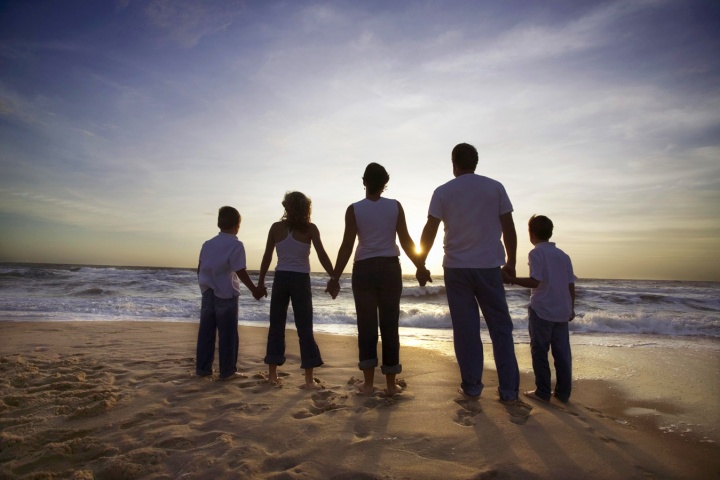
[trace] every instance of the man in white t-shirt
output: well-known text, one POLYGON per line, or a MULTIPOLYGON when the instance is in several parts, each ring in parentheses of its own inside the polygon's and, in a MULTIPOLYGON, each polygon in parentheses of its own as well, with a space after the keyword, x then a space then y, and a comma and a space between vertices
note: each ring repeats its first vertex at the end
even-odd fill
MULTIPOLYGON (((440 223, 444 223, 444 280, 454 335, 454 347, 461 374, 461 394, 470 399, 478 399, 482 391, 483 347, 480 335, 480 309, 490 333, 499 380, 499 392, 501 403, 531 408, 518 400, 519 374, 512 333, 513 327, 506 300, 501 269, 511 276, 515 276, 517 238, 512 215, 513 207, 502 184, 492 179, 474 174, 478 161, 478 155, 474 146, 464 143, 456 146, 452 152, 453 173, 456 178, 440 186, 434 191, 420 242, 424 261, 433 245, 440 223)), ((429 271, 418 268, 417 278, 422 284, 429 279, 429 271)))

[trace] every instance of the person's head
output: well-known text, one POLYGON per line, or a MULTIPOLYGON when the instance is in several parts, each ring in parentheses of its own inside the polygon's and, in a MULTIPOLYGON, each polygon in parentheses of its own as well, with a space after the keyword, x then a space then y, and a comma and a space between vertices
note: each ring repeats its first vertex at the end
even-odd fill
POLYGON ((229 206, 224 206, 219 209, 217 225, 222 232, 230 233, 234 232, 236 234, 241 222, 241 216, 237 209, 229 206))
POLYGON ((463 173, 474 172, 478 163, 478 153, 474 146, 466 143, 462 143, 455 146, 452 152, 451 159, 452 157, 453 168, 454 172, 459 172, 463 173))
POLYGON ((308 227, 310 223, 311 213, 311 200, 302 193, 296 191, 292 192, 287 192, 282 203, 285 210, 284 214, 281 220, 286 222, 288 228, 302 231, 308 227))
POLYGON ((380 194, 384 191, 386 186, 389 181, 389 176, 384 167, 376 163, 370 163, 366 168, 363 177, 363 182, 366 188, 366 191, 370 194, 380 194))
POLYGON ((528 222, 528 226, 530 238, 533 243, 550 241, 548 240, 552 237, 553 229, 553 223, 548 217, 541 215, 533 215, 528 222))

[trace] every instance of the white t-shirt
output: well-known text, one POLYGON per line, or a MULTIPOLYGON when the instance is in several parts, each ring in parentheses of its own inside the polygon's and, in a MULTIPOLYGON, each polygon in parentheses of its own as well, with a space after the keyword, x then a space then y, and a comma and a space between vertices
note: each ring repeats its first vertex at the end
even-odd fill
POLYGON ((199 259, 200 265, 198 279, 200 288, 203 293, 208 289, 213 289, 216 297, 228 299, 240 294, 240 280, 235 272, 246 268, 246 257, 243 243, 234 235, 221 232, 218 235, 207 241, 202 246, 199 259))
POLYGON ((382 198, 376 201, 365 199, 353 204, 354 213, 357 227, 358 245, 356 249, 354 260, 358 261, 375 257, 388 257, 399 256, 400 252, 396 242, 397 221, 399 212, 397 200, 382 198))
POLYGON ((531 290, 530 306, 541 319, 554 322, 569 322, 572 311, 572 301, 569 290, 569 284, 575 283, 576 278, 574 274, 570 257, 560 249, 552 242, 542 242, 537 244, 529 254, 530 277, 540 282, 539 286, 531 290))
POLYGON ((502 184, 490 178, 474 174, 463 174, 439 187, 433 192, 428 214, 444 222, 444 254, 443 266, 449 268, 493 268, 505 265, 505 252, 501 239, 503 234, 499 216, 513 211, 512 205, 502 184))

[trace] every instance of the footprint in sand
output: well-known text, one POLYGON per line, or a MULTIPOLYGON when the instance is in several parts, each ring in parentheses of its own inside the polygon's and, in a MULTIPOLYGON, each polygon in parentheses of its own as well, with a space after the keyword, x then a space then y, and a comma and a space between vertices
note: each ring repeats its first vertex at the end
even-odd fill
POLYGON ((306 409, 299 411, 292 415, 295 419, 303 419, 319 415, 330 411, 347 408, 344 404, 348 397, 348 394, 342 394, 329 390, 323 390, 314 393, 311 397, 312 401, 312 405, 306 409))
POLYGON ((510 421, 515 424, 522 425, 526 423, 530 415, 531 411, 533 407, 524 402, 518 399, 516 402, 508 404, 504 404, 507 411, 510 416, 510 421))
POLYGON ((600 410, 590 407, 585 406, 586 409, 591 412, 596 414, 600 418, 606 418, 611 420, 621 425, 623 425, 632 429, 635 429, 635 427, 625 420, 614 417, 606 414, 600 410))
POLYGON ((475 425, 474 417, 483 411, 479 401, 462 398, 459 398, 454 401, 463 408, 457 411, 457 415, 454 422, 462 426, 471 426, 475 425))

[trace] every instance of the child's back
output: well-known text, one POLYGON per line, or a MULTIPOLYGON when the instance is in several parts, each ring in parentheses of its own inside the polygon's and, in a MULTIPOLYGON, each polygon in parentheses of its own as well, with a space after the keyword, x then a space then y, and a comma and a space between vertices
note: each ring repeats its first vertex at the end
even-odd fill
POLYGON ((202 293, 211 288, 217 297, 224 298, 231 298, 240 293, 240 282, 236 272, 246 268, 246 257, 243 243, 234 235, 230 233, 221 232, 203 244, 200 255, 198 281, 202 293))
POLYGON ((530 277, 539 281, 539 285, 531 291, 530 305, 540 317, 547 321, 566 322, 570 320, 573 308, 569 287, 575 280, 573 273, 570 257, 552 242, 543 241, 536 244, 534 248, 529 254, 530 277))

